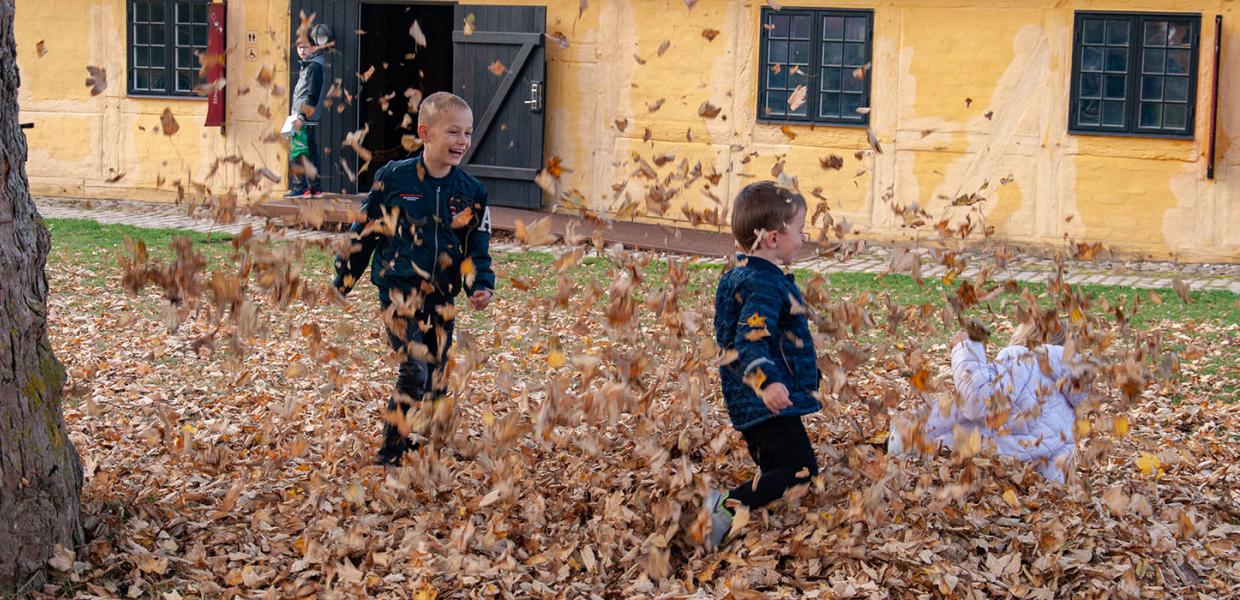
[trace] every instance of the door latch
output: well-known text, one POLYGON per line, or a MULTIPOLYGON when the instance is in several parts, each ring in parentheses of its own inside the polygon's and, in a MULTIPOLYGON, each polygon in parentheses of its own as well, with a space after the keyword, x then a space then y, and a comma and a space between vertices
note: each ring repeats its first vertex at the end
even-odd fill
POLYGON ((539 81, 534 81, 530 83, 529 92, 529 99, 525 100, 524 104, 528 106, 531 112, 539 112, 543 109, 544 95, 544 91, 543 82, 539 81))

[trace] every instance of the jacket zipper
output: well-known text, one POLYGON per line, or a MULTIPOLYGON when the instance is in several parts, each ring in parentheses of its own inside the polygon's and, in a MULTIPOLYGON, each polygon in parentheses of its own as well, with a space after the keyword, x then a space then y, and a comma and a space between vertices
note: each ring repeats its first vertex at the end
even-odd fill
POLYGON ((434 221, 435 223, 435 249, 432 261, 432 285, 437 287, 438 281, 439 245, 440 234, 440 221, 442 217, 440 207, 440 197, 441 187, 436 185, 436 201, 434 221))

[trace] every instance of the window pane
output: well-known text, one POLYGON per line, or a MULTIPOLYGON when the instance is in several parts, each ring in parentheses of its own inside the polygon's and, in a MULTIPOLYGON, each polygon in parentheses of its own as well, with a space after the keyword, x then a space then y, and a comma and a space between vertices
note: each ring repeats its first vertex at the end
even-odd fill
POLYGON ((809 63, 810 46, 809 42, 791 42, 790 45, 792 54, 789 62, 800 65, 808 65, 809 63))
POLYGON ((767 68, 767 87, 774 89, 786 89, 787 79, 787 69, 779 65, 778 72, 773 66, 767 68))
POLYGON ((1167 77, 1165 84, 1165 99, 1168 101, 1188 101, 1188 77, 1167 77))
POLYGON ((150 19, 150 5, 146 2, 138 1, 134 3, 135 22, 148 22, 150 19))
POLYGON ((202 24, 207 22, 207 7, 205 2, 193 2, 193 23, 202 24))
POLYGON ((1103 125, 1110 126, 1124 126, 1124 102, 1103 101, 1103 125))
POLYGON ((1078 118, 1079 123, 1086 125, 1098 125, 1100 122, 1101 101, 1097 100, 1085 100, 1080 103, 1078 118))
POLYGON ((1168 45, 1174 47, 1188 47, 1192 44, 1189 36, 1190 30, 1190 25, 1186 23, 1179 23, 1171 22, 1168 26, 1168 45))
POLYGON ((864 80, 855 78, 850 71, 848 72, 843 72, 842 75, 843 85, 842 90, 850 92, 859 92, 863 91, 864 80))
POLYGON ((161 46, 150 48, 150 58, 152 66, 163 68, 167 63, 165 53, 165 47, 161 46))
POLYGON ((840 117, 840 95, 832 93, 825 93, 821 95, 820 114, 824 116, 840 117))
POLYGON ((1145 24, 1144 44, 1147 46, 1165 46, 1167 38, 1167 21, 1147 21, 1145 24))
MULTIPOLYGON (((807 116, 809 107, 808 102, 804 102, 794 110, 789 112, 790 115, 801 116, 807 116)), ((787 94, 791 95, 791 92, 787 92, 787 94)))
POLYGON ((824 18, 824 39, 837 40, 842 40, 844 36, 844 23, 845 19, 843 17, 829 16, 824 18))
POLYGON ((1086 44, 1102 44, 1104 41, 1104 21, 1097 19, 1085 19, 1083 26, 1083 42, 1086 44))
POLYGON ((196 26, 193 28, 194 34, 193 44, 197 47, 204 48, 207 46, 207 28, 204 26, 196 26))
POLYGON ((1107 48, 1106 53, 1105 70, 1108 72, 1127 72, 1127 48, 1107 48))
POLYGON ((1126 76, 1118 75, 1107 75, 1105 78, 1105 84, 1104 97, 1108 99, 1116 99, 1123 100, 1126 96, 1126 76))
POLYGON ((150 22, 162 23, 166 23, 166 15, 164 5, 162 1, 158 1, 150 3, 150 22))
POLYGON ((134 48, 134 67, 147 67, 151 65, 150 60, 150 50, 146 47, 139 46, 134 48))
POLYGON ((837 66, 842 64, 843 45, 838 43, 829 43, 823 45, 823 53, 822 64, 827 65, 833 65, 837 66))
POLYGON ((148 26, 142 25, 136 25, 133 27, 134 33, 134 44, 149 44, 149 31, 148 26))
POLYGON ((1148 127, 1157 128, 1161 127, 1161 111, 1162 105, 1158 103, 1142 103, 1140 107, 1140 113, 1139 122, 1141 127, 1148 127))
POLYGON ((176 34, 175 44, 179 46, 188 46, 192 44, 190 26, 186 25, 178 25, 175 30, 176 34))
POLYGON ((1102 75, 1085 73, 1081 75, 1079 90, 1079 97, 1084 98, 1101 98, 1102 90, 1102 75))
POLYGON ((798 15, 792 17, 792 31, 791 36, 795 39, 806 40, 810 39, 811 17, 807 15, 798 15))
POLYGON ((186 68, 192 66, 192 56, 189 48, 177 48, 177 59, 175 67, 178 68, 186 68))
POLYGON ((788 42, 773 40, 769 42, 768 55, 768 62, 775 63, 786 63, 788 60, 788 42))
POLYGON ((145 69, 134 69, 134 89, 141 90, 148 90, 150 87, 150 81, 145 69))
POLYGON ((773 27, 770 31, 770 37, 775 38, 787 38, 789 35, 789 18, 784 15, 771 15, 771 23, 773 27))
POLYGON ((863 116, 856 112, 859 107, 863 106, 863 96, 860 94, 843 94, 842 99, 841 118, 859 119, 863 116))
POLYGON ((1107 35, 1106 43, 1109 45, 1127 45, 1129 38, 1129 21, 1125 20, 1108 20, 1106 29, 1107 35))
POLYGON ((154 45, 165 45, 167 41, 166 39, 165 30, 166 29, 164 25, 153 25, 149 27, 150 33, 150 43, 154 45))
POLYGON ((774 116, 785 115, 787 106, 787 92, 781 91, 766 93, 766 102, 764 108, 765 114, 774 116))
POLYGON ((1143 52, 1142 73, 1160 74, 1164 72, 1165 50, 1159 49, 1145 49, 1143 52))
POLYGON ((1104 53, 1102 48, 1098 47, 1091 47, 1087 46, 1082 48, 1082 54, 1081 71, 1102 71, 1104 53))
POLYGON ((1142 82, 1140 99, 1144 100, 1161 101, 1163 89, 1163 78, 1156 76, 1146 76, 1141 79, 1142 82))
POLYGON ((187 92, 192 91, 193 83, 191 73, 187 71, 182 70, 177 72, 177 91, 182 92, 187 92))
POLYGON ((165 73, 167 73, 162 69, 150 71, 150 75, 151 89, 155 91, 165 92, 168 91, 165 73))
POLYGON ((1189 69, 1190 61, 1190 55, 1188 50, 1168 50, 1167 55, 1166 72, 1173 74, 1187 74, 1189 69))
POLYGON ((849 17, 846 22, 846 39, 850 41, 865 41, 865 25, 866 19, 863 17, 849 17))
POLYGON ((189 4, 188 2, 178 1, 175 6, 175 23, 182 24, 187 24, 191 22, 192 15, 190 13, 189 4))
POLYGON ((824 68, 822 71, 822 91, 839 91, 841 87, 841 70, 837 68, 824 68))
POLYGON ((793 89, 798 86, 805 85, 808 87, 808 79, 809 75, 807 71, 795 65, 794 65, 789 69, 788 88, 793 89))
POLYGON ((1168 129, 1177 129, 1182 130, 1187 128, 1187 105, 1183 104, 1163 104, 1164 119, 1163 126, 1168 129))
POLYGON ((865 48, 864 44, 854 43, 845 44, 844 65, 854 67, 863 66, 865 63, 865 48))

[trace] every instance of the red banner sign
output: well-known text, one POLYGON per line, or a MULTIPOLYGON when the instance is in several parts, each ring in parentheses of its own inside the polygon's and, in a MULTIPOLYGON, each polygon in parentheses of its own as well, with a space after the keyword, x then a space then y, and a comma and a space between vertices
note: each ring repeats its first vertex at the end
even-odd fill
POLYGON ((226 25, 226 5, 222 3, 210 3, 208 7, 208 45, 204 62, 207 66, 206 76, 208 87, 208 110, 205 125, 209 127, 220 127, 224 126, 226 112, 225 107, 225 79, 226 25))

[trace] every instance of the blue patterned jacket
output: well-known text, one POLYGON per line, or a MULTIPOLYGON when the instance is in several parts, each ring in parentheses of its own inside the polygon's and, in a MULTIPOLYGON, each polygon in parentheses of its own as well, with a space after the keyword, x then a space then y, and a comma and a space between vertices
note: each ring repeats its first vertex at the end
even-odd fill
POLYGON ((804 299, 791 274, 786 274, 772 262, 754 256, 738 255, 739 266, 723 274, 716 293, 715 333, 720 349, 736 349, 738 357, 720 368, 722 388, 729 415, 735 428, 744 431, 775 416, 766 407, 752 386, 764 387, 776 382, 783 383, 788 389, 792 406, 783 410, 778 416, 799 416, 819 411, 822 405, 812 394, 818 390, 820 376, 816 361, 816 352, 805 313, 794 314, 793 305, 804 306, 804 299))

